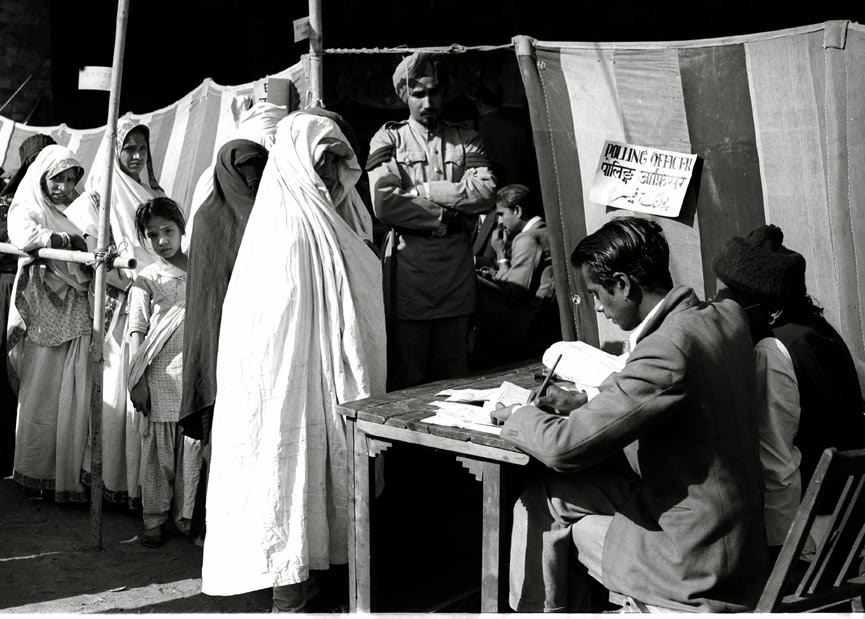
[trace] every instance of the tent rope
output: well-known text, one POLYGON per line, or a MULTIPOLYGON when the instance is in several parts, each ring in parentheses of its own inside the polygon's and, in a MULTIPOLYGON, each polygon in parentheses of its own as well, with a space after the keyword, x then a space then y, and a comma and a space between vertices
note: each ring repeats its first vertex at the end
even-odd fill
POLYGON ((466 46, 455 43, 448 46, 412 47, 389 47, 381 48, 377 47, 371 48, 334 48, 322 50, 322 54, 384 54, 388 53, 401 54, 407 54, 419 51, 438 54, 459 54, 471 51, 493 51, 514 48, 514 43, 499 45, 466 46))

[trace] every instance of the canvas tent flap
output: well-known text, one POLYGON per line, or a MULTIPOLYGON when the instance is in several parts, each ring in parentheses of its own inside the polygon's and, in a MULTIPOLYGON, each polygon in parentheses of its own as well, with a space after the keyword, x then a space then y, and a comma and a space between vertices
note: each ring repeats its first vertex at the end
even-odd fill
MULTIPOLYGON (((234 120, 230 103, 236 95, 253 95, 253 83, 224 87, 207 78, 202 84, 177 102, 159 110, 143 114, 127 113, 123 117, 132 117, 149 126, 154 172, 167 195, 188 209, 197 180, 203 171, 215 161, 219 147, 230 139, 234 130, 234 120)), ((20 166, 18 148, 25 139, 37 133, 50 134, 58 143, 71 149, 85 167, 85 174, 89 174, 106 127, 78 130, 63 124, 52 127, 39 127, 20 124, 0 116, 0 166, 8 170, 13 170, 20 166)), ((306 93, 306 79, 300 62, 270 77, 290 80, 298 93, 306 93)))
POLYGON ((784 229, 786 245, 802 253, 807 260, 807 288, 859 358, 865 358, 865 174, 865 43, 865 27, 844 20, 762 34, 697 41, 632 43, 549 43, 518 36, 514 41, 530 108, 548 226, 551 234, 564 337, 583 340, 616 352, 627 336, 595 314, 592 303, 568 257, 578 241, 616 215, 633 214, 653 218, 663 227, 671 246, 673 282, 691 285, 703 299, 716 291, 710 262, 730 235, 743 235, 761 223, 773 223, 784 229), (589 193, 605 139, 699 155, 680 216, 674 218, 656 217, 591 202, 589 193))

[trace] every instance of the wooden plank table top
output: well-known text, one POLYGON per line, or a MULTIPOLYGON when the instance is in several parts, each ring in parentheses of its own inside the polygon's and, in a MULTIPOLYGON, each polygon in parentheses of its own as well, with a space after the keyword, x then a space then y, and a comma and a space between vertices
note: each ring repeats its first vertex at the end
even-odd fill
POLYGON ((436 401, 444 401, 444 397, 436 397, 435 394, 446 389, 487 389, 496 388, 506 381, 528 389, 536 388, 539 384, 535 379, 535 374, 547 370, 540 361, 531 361, 467 377, 453 378, 351 402, 338 406, 338 412, 349 419, 388 426, 442 437, 517 452, 515 448, 496 435, 475 430, 425 423, 420 420, 436 415, 438 409, 431 404, 436 401))

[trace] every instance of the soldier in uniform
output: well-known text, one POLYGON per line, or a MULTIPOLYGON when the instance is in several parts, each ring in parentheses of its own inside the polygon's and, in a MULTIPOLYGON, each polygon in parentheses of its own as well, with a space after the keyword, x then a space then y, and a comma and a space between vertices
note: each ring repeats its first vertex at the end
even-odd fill
POLYGON ((424 52, 417 52, 401 61, 392 78, 396 93, 409 106, 410 118, 386 123, 372 138, 367 166, 374 212, 378 219, 392 228, 385 247, 384 272, 385 306, 389 319, 389 358, 388 389, 396 389, 467 373, 466 337, 469 317, 475 310, 475 274, 470 236, 479 214, 494 209, 495 180, 477 131, 441 119, 445 77, 441 65, 424 52))

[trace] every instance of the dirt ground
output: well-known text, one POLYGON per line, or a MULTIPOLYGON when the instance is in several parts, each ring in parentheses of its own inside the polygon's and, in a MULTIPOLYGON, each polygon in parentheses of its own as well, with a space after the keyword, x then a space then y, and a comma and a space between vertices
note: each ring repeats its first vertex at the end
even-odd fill
POLYGON ((201 577, 202 549, 179 536, 170 537, 160 549, 147 549, 138 542, 144 530, 140 516, 118 513, 106 507, 103 513, 103 550, 96 551, 88 506, 71 506, 48 503, 38 498, 25 498, 18 485, 9 477, 0 482, 0 613, 250 613, 269 612, 271 605, 271 591, 265 590, 230 597, 212 597, 201 594, 201 577))
MULTIPOLYGON (((261 613, 271 611, 271 589, 233 596, 214 597, 201 594, 201 569, 203 550, 176 534, 159 549, 144 548, 139 541, 144 529, 140 514, 121 513, 107 502, 103 504, 102 550, 96 550, 91 525, 89 505, 56 504, 39 498, 28 498, 11 478, 0 479, 0 613, 261 613)), ((481 485, 452 457, 431 453, 419 458, 405 460, 397 446, 393 446, 388 490, 373 506, 379 515, 373 541, 379 559, 374 565, 374 610, 378 613, 416 613, 434 611, 459 614, 480 612, 481 485), (430 496, 449 496, 449 501, 429 501, 430 496)), ((345 612, 348 599, 347 566, 315 573, 322 592, 315 613, 345 612)))

